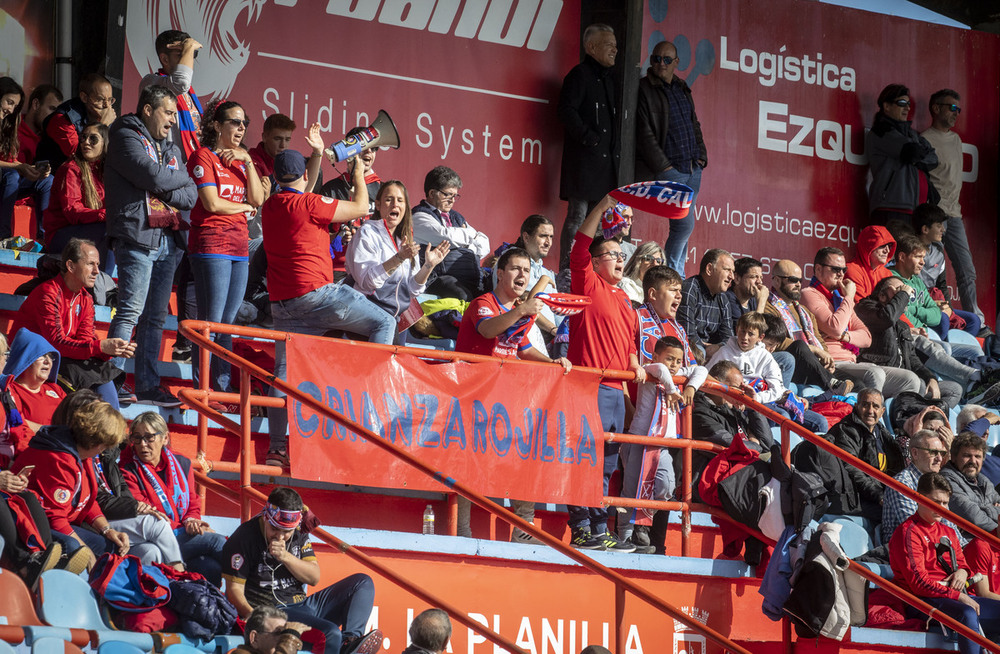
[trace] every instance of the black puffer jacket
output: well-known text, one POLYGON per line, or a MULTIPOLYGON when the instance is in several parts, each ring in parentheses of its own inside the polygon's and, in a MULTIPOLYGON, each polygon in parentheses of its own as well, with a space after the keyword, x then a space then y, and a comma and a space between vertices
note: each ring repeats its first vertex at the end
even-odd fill
MULTIPOLYGON (((873 430, 869 430, 856 413, 852 412, 831 429, 828 436, 832 442, 842 449, 879 470, 879 450, 885 455, 885 467, 883 471, 886 475, 893 477, 903 470, 904 464, 903 455, 898 445, 880 421, 873 430)), ((865 507, 864 515, 869 516, 869 509, 873 512, 871 516, 877 521, 881 520, 881 502, 885 487, 882 483, 852 465, 846 464, 847 472, 865 507)))
POLYGON ((873 294, 861 300, 855 307, 856 313, 872 334, 872 345, 862 350, 856 359, 860 363, 870 363, 875 365, 901 368, 912 371, 925 383, 936 376, 924 365, 917 355, 909 327, 900 319, 909 301, 909 294, 898 291, 888 303, 882 304, 873 294))

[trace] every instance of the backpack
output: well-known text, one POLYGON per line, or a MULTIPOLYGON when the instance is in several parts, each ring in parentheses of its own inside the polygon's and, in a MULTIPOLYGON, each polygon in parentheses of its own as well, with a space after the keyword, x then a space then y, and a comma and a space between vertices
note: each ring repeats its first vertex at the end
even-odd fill
POLYGON ((843 461, 808 441, 802 441, 791 451, 791 462, 799 472, 816 474, 824 488, 828 502, 828 513, 836 515, 862 515, 860 500, 843 461))
POLYGON ((166 605, 171 597, 169 581, 162 571, 155 566, 144 568, 139 558, 133 555, 122 556, 114 553, 105 553, 100 557, 90 573, 89 582, 95 593, 115 609, 128 612, 141 612, 166 605))

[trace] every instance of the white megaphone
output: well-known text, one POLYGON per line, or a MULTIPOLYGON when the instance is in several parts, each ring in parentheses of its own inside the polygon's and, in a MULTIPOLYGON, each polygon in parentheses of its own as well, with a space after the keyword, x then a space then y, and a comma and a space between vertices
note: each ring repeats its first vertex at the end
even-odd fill
POLYGON ((392 119, 384 110, 380 110, 375 120, 370 126, 355 129, 341 140, 331 145, 326 151, 327 155, 332 155, 337 162, 342 161, 350 158, 366 150, 378 147, 384 147, 399 148, 399 136, 392 119))

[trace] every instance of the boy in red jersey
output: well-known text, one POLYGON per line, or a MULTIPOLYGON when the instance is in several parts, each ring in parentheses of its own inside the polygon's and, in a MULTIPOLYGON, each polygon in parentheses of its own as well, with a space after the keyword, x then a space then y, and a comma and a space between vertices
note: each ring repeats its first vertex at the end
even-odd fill
MULTIPOLYGON (((995 641, 1000 632, 1000 601, 983 597, 972 598, 966 590, 973 587, 978 592, 989 589, 981 574, 972 576, 959 544, 959 539, 955 530, 941 523, 942 516, 932 509, 918 504, 917 512, 901 524, 894 532, 889 543, 890 561, 896 583, 960 622, 974 631, 979 631, 995 641)), ((928 472, 919 477, 917 492, 947 509, 952 493, 951 485, 941 473, 928 472)), ((959 636, 959 649, 964 654, 978 654, 982 648, 965 637, 959 636)))
MULTIPOLYGON (((646 379, 637 356, 638 317, 627 296, 617 285, 622 278, 625 257, 618 242, 595 237, 603 214, 618 203, 609 196, 605 196, 588 215, 578 231, 570 254, 571 288, 573 293, 590 297, 593 303, 583 311, 570 317, 570 333, 568 359, 575 365, 612 370, 632 370, 640 384, 646 379)), ((634 545, 620 541, 615 533, 607 531, 608 514, 604 507, 583 507, 570 505, 568 509, 572 546, 582 549, 603 549, 611 551, 633 552, 634 545)), ((625 427, 625 400, 623 382, 603 381, 599 386, 598 401, 603 430, 622 433, 625 427)), ((607 496, 610 477, 617 466, 619 444, 605 442, 603 493, 607 496)))

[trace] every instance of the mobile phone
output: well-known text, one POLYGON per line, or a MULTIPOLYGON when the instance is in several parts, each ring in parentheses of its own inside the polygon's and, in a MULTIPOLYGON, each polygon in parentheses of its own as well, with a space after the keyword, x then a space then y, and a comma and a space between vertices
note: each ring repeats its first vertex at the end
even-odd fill
POLYGON ((32 473, 36 466, 34 465, 26 466, 19 471, 18 475, 28 476, 32 473))
POLYGON ((51 168, 49 161, 45 160, 36 161, 34 165, 35 169, 42 173, 50 172, 51 168))

